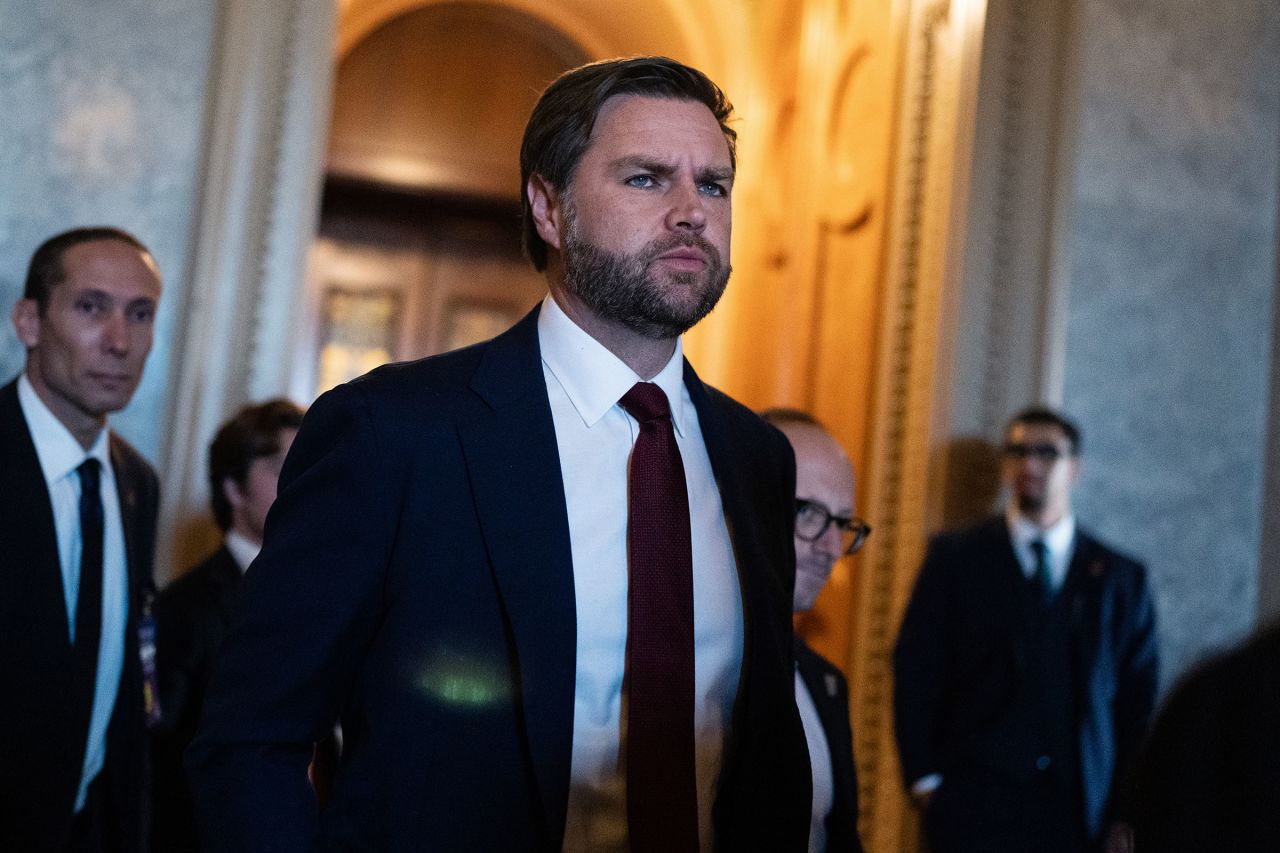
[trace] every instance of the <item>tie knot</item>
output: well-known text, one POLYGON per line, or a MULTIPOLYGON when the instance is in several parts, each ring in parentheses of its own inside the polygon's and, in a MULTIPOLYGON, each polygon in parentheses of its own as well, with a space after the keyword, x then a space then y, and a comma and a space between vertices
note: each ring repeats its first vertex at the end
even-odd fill
POLYGON ((81 486, 83 492, 95 492, 99 489, 100 477, 100 464, 98 459, 90 457, 84 460, 77 469, 80 480, 81 486))
POLYGON ((649 382, 641 382, 636 384, 620 399, 620 405, 642 425, 664 418, 670 418, 670 410, 667 397, 663 391, 657 384, 649 382))
POLYGON ((1046 543, 1041 540, 1033 540, 1030 544, 1030 548, 1037 558, 1043 559, 1048 554, 1048 548, 1046 543))

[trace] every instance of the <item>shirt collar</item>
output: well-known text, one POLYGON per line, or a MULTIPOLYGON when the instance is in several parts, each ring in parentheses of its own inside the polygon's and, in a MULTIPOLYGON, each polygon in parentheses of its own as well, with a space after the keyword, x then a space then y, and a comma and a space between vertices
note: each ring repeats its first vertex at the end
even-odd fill
POLYGON ((1043 541, 1051 554, 1058 555, 1067 554, 1075 535, 1076 523, 1074 515, 1069 512, 1055 524, 1043 530, 1011 507, 1007 513, 1007 521, 1011 537, 1016 544, 1029 548, 1031 542, 1038 540, 1043 541))
MULTIPOLYGON (((631 368, 573 321, 549 294, 543 301, 538 320, 538 332, 542 361, 564 390, 572 405, 588 428, 593 427, 635 383, 643 381, 631 368)), ((659 386, 667 396, 675 429, 683 438, 686 432, 682 341, 677 339, 675 349, 669 361, 651 381, 659 386)))
POLYGON ((18 396, 21 409, 26 420, 47 485, 51 485, 74 472, 88 458, 96 458, 102 467, 105 476, 109 474, 108 430, 104 427, 98 434, 92 446, 86 451, 66 427, 42 401, 24 371, 18 382, 18 396))
POLYGON ((225 535, 224 544, 243 575, 261 550, 261 545, 253 542, 235 530, 230 528, 225 535))

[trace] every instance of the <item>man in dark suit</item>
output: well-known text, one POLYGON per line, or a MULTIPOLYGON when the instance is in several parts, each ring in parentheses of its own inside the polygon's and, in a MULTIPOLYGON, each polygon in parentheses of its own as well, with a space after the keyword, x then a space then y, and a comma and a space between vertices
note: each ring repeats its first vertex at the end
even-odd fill
POLYGON ((1141 853, 1197 853, 1215 850, 1255 853, 1274 850, 1280 842, 1280 625, 1279 621, 1263 629, 1239 647, 1197 668, 1173 690, 1157 717, 1134 774, 1129 815, 1134 827, 1135 849, 1141 853))
POLYGON ((0 708, 0 851, 143 851, 146 844, 144 802, 146 705, 138 626, 151 583, 158 491, 156 475, 140 455, 107 429, 107 415, 126 406, 137 386, 151 345, 161 282, 155 262, 144 246, 127 233, 111 228, 84 228, 60 234, 45 242, 32 256, 23 294, 11 318, 28 355, 22 375, 0 389, 0 559, 6 590, 0 598, 0 667, 8 689, 0 708))
POLYGON ((749 411, 702 383, 683 358, 679 336, 712 309, 727 281, 735 139, 724 94, 700 72, 663 58, 639 57, 584 66, 554 81, 533 110, 522 145, 526 250, 551 289, 539 308, 495 340, 443 356, 384 368, 322 396, 310 410, 286 462, 263 550, 246 577, 239 614, 224 644, 188 762, 205 850, 473 850, 802 851, 810 803, 807 755, 792 690, 793 460, 784 438, 749 411), (311 747, 340 717, 345 749, 331 801, 319 814, 304 776, 311 747))
POLYGON ((183 766, 183 754, 193 739, 214 661, 230 623, 243 574, 261 549, 267 512, 275 499, 280 469, 304 416, 301 408, 287 400, 279 399, 245 407, 219 428, 208 452, 208 479, 212 512, 225 538, 218 549, 163 590, 155 602, 157 669, 163 719, 152 731, 154 779, 153 841, 156 851, 179 853, 198 850, 193 803, 183 766))
MULTIPOLYGON (((860 550, 871 528, 854 514, 855 480, 852 464, 839 443, 807 412, 779 407, 762 413, 763 418, 786 434, 795 454, 796 468, 796 584, 792 608, 797 615, 811 610, 840 558, 860 550)), ((813 783, 809 853, 861 853, 862 847, 857 831, 858 794, 846 677, 835 665, 818 654, 797 635, 795 642, 797 704, 808 741, 813 783)))
POLYGON ((1006 516, 935 538, 930 545, 902 624, 895 652, 895 717, 898 746, 906 785, 923 811, 923 827, 934 851, 1011 851, 1089 851, 1121 843, 1112 833, 1114 789, 1144 736, 1157 686, 1157 657, 1153 607, 1142 566, 1106 546, 1077 526, 1069 498, 1079 473, 1080 434, 1074 424, 1056 412, 1034 407, 1014 416, 1006 432, 1001 474, 1011 496, 1006 516))

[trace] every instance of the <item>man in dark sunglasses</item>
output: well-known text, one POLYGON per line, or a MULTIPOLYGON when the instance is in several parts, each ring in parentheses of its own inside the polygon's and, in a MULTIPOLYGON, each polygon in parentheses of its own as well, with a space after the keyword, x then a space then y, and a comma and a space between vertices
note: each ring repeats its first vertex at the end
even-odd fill
POLYGON ((1009 496, 1006 513, 968 529, 939 535, 930 544, 905 615, 895 651, 895 727, 905 783, 922 812, 923 828, 935 853, 1089 853, 1129 849, 1115 809, 1117 784, 1145 735, 1158 683, 1153 606, 1142 565, 1104 545, 1077 525, 1070 498, 1080 472, 1080 431, 1068 418, 1046 408, 1030 408, 1013 417, 1003 439, 1001 475, 1009 496))
MULTIPOLYGON (((840 557, 857 552, 870 532, 870 527, 854 514, 855 484, 853 466, 840 444, 807 412, 789 409, 770 409, 762 415, 785 434, 796 456, 796 578, 793 609, 796 614, 810 611, 840 557)), ((850 723, 847 680, 837 667, 814 651, 796 635, 796 701, 808 740, 813 782, 809 851, 813 853, 861 853, 862 849, 857 833, 857 786, 850 723)))

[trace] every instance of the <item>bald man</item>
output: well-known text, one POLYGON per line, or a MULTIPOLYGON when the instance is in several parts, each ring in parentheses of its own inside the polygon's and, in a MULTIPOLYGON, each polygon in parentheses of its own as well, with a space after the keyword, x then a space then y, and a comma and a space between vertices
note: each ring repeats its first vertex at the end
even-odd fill
MULTIPOLYGON (((852 464, 840 444, 808 413, 789 409, 770 409, 762 417, 785 433, 796 456, 796 579, 792 612, 799 614, 810 610, 841 557, 859 550, 871 528, 854 514, 855 480, 852 464)), ((857 833, 857 790, 846 679, 839 669, 815 652, 797 636, 795 640, 796 672, 795 681, 796 699, 808 742, 813 778, 813 792, 809 847, 810 853, 861 853, 862 849, 857 833)))

